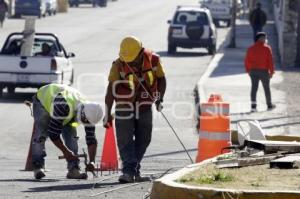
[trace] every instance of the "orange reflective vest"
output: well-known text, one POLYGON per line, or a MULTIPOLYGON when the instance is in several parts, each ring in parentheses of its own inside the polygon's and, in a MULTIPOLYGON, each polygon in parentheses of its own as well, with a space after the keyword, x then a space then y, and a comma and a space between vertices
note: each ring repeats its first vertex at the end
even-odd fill
POLYGON ((159 56, 153 53, 149 50, 144 49, 143 56, 143 64, 141 68, 131 67, 126 63, 120 61, 118 65, 118 69, 121 79, 116 85, 115 90, 115 98, 116 102, 129 102, 131 103, 136 102, 148 104, 152 104, 157 97, 157 81, 156 72, 159 61, 159 56))

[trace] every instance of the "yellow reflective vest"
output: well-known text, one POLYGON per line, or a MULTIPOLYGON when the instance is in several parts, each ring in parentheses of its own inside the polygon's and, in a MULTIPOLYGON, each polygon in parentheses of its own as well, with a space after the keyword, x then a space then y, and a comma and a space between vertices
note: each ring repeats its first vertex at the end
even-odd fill
POLYGON ((54 104, 53 102, 55 98, 58 94, 61 94, 65 99, 70 108, 69 115, 64 119, 63 124, 64 125, 68 124, 74 117, 76 117, 77 108, 80 103, 84 103, 86 100, 77 90, 71 87, 65 85, 59 84, 51 84, 43 86, 39 89, 37 93, 37 97, 40 102, 46 110, 50 115, 51 116, 53 116, 53 112, 54 104))

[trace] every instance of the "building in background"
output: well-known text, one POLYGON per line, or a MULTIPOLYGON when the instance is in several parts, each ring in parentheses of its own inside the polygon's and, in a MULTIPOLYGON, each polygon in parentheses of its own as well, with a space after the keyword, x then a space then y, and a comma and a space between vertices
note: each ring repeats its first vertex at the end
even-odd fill
POLYGON ((278 42, 281 62, 281 66, 285 67, 286 66, 295 66, 297 51, 297 27, 298 19, 297 21, 298 16, 297 12, 298 6, 297 2, 300 2, 297 0, 273 0, 274 10, 274 15, 278 37, 278 42))

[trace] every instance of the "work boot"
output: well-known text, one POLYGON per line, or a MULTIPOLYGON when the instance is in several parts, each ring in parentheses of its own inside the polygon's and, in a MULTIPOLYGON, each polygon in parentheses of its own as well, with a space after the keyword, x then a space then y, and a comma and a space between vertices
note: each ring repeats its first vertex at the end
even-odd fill
POLYGON ((88 177, 86 173, 81 173, 79 169, 75 168, 74 168, 70 170, 69 170, 66 177, 69 179, 87 179, 88 177))
POLYGON ((269 111, 277 107, 275 106, 277 105, 272 104, 270 106, 269 104, 267 110, 269 111))
POLYGON ((35 179, 39 179, 37 180, 41 179, 46 176, 43 170, 44 169, 38 168, 40 169, 34 169, 34 175, 35 179))
POLYGON ((125 173, 123 174, 119 177, 119 182, 122 183, 133 183, 134 182, 134 178, 133 175, 132 175, 125 173))
POLYGON ((141 174, 137 174, 133 177, 135 177, 135 182, 142 182, 151 181, 150 177, 144 176, 139 175, 141 174))

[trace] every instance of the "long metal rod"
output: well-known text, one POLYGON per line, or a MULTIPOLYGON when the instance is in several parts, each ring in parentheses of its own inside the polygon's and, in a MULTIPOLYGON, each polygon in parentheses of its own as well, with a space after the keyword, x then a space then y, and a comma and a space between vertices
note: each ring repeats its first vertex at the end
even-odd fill
MULTIPOLYGON (((160 112, 167 123, 178 140, 187 154, 192 164, 194 163, 191 157, 186 148, 181 140, 173 127, 169 121, 164 113, 161 110, 157 112, 160 112)), ((137 80, 140 85, 148 95, 151 99, 153 103, 154 102, 156 101, 145 87, 135 73, 129 65, 125 62, 128 67, 137 80)))
MULTIPOLYGON (((140 182, 138 182, 126 185, 121 186, 114 188, 104 191, 96 193, 94 193, 89 197, 93 197, 109 193, 120 190, 135 186, 148 183, 152 183, 154 180, 162 177, 168 173, 175 168, 171 167, 171 168, 169 168, 165 171, 162 173, 153 173, 156 174, 162 174, 157 178, 151 179, 150 181, 140 182)), ((100 181, 104 181, 110 178, 107 178, 100 181)), ((95 187, 93 187, 92 192, 95 187)))
POLYGON ((184 149, 190 160, 192 164, 194 163, 193 160, 190 155, 188 151, 185 146, 181 140, 173 127, 165 115, 161 110, 160 112, 167 123, 178 140, 184 149))
POLYGON ((151 183, 151 181, 146 181, 148 182, 144 182, 134 183, 122 186, 108 190, 102 192, 96 193, 92 195, 89 196, 92 197, 93 197, 101 195, 112 192, 123 189, 130 187, 136 186, 142 184, 151 183))

